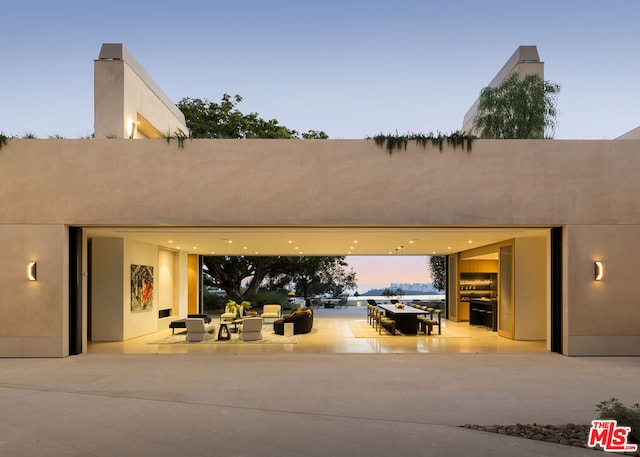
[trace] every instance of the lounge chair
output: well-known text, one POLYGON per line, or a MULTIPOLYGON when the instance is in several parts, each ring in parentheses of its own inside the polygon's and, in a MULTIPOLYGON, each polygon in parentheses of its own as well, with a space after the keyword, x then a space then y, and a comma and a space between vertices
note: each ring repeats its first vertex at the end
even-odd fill
POLYGON ((272 319, 277 320, 281 318, 281 304, 265 304, 261 315, 262 319, 266 320, 267 319, 272 319))
POLYGON ((213 339, 213 333, 215 332, 215 328, 213 324, 206 324, 203 318, 186 318, 186 328, 187 330, 186 341, 191 342, 201 342, 206 340, 213 339))
POLYGON ((251 317, 243 319, 240 335, 240 339, 244 341, 253 341, 262 339, 262 334, 261 334, 263 322, 263 317, 251 317))

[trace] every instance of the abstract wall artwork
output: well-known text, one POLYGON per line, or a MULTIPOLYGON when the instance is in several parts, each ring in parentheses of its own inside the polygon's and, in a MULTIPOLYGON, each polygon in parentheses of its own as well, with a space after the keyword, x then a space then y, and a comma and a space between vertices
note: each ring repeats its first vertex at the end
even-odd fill
POLYGON ((146 311, 153 309, 153 287, 154 283, 153 272, 153 266, 132 265, 131 266, 131 312, 146 311))

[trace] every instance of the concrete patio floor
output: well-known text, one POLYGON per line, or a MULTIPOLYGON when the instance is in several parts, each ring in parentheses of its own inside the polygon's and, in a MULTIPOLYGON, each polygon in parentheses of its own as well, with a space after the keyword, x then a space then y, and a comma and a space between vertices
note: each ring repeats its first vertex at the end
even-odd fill
POLYGON ((244 354, 228 353, 152 354, 86 354, 60 359, 0 359, 0 455, 31 456, 265 456, 578 456, 605 455, 597 451, 459 428, 466 423, 485 424, 534 423, 588 423, 596 417, 595 404, 614 396, 629 404, 639 401, 640 358, 570 358, 550 353, 387 353, 383 354, 295 353, 244 354))

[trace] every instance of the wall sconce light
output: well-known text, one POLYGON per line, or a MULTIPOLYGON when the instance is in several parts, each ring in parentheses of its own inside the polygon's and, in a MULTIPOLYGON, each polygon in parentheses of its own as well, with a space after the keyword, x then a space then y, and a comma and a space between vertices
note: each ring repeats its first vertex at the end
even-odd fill
POLYGON ((37 279, 37 262, 33 261, 32 261, 28 263, 28 266, 27 273, 29 281, 36 281, 37 279))
POLYGON ((595 270, 595 278, 594 276, 595 281, 601 281, 603 277, 603 265, 601 261, 596 261, 594 262, 595 270))
POLYGON ((137 127, 136 122, 131 121, 133 122, 131 122, 130 130, 129 139, 133 139, 135 134, 136 129, 137 127))

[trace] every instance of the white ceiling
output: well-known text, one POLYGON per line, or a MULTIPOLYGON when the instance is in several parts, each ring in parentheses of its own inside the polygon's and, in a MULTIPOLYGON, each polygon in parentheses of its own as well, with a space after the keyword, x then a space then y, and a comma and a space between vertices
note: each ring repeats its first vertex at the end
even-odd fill
POLYGON ((544 236, 548 229, 514 227, 498 228, 459 227, 455 228, 429 227, 281 227, 252 226, 245 227, 94 227, 87 229, 88 237, 120 237, 154 244, 171 250, 181 250, 203 255, 334 255, 338 256, 357 255, 442 255, 476 248, 514 238, 538 236, 544 236))

